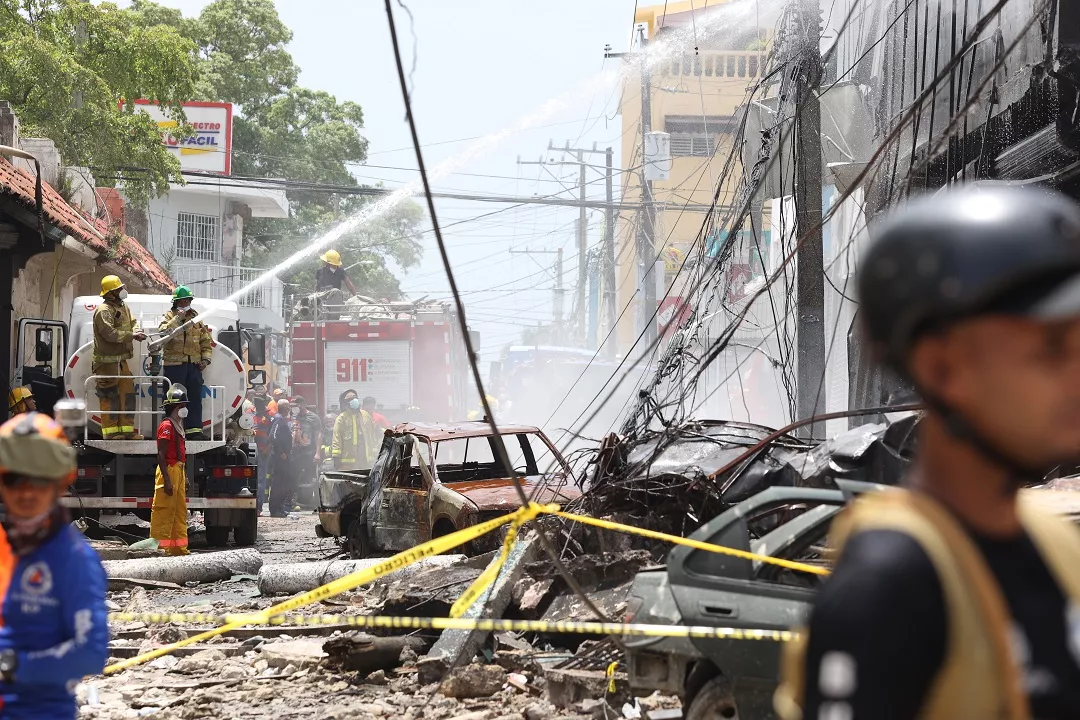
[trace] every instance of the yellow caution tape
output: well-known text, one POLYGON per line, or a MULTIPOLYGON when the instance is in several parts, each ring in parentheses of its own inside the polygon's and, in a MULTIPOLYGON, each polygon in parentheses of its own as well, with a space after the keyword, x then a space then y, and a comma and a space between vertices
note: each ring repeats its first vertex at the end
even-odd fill
POLYGON ((197 613, 112 613, 108 615, 110 623, 138 622, 150 625, 188 623, 211 624, 278 625, 301 626, 338 625, 369 629, 434 630, 454 630, 498 632, 570 633, 575 634, 616 635, 631 637, 665 637, 770 641, 787 642, 797 638, 797 633, 787 630, 699 626, 682 626, 636 623, 608 623, 588 621, 558 621, 491 619, 401 617, 397 616, 352 616, 336 614, 319 614, 313 615, 283 614, 265 618, 265 612, 247 615, 228 615, 220 616, 197 613))
POLYGON ((539 512, 556 512, 560 509, 558 505, 546 505, 542 506, 531 503, 517 513, 508 530, 499 555, 495 562, 490 563, 484 571, 462 594, 451 607, 449 615, 454 618, 461 617, 495 581, 505 565, 517 537, 520 527, 526 522, 535 518, 539 512))
POLYGON ((609 664, 606 671, 606 675, 609 681, 607 692, 610 693, 615 693, 616 691, 615 672, 618 665, 618 661, 614 661, 609 664))
POLYGON ((562 518, 606 529, 626 532, 703 550, 727 555, 748 560, 771 564, 797 571, 820 575, 829 575, 830 571, 826 568, 799 562, 786 560, 704 542, 651 530, 644 529, 604 520, 560 511, 552 511, 545 511, 562 518))
MULTIPOLYGON (((459 617, 494 581, 505 562, 521 525, 542 512, 602 528, 630 533, 708 551, 775 565, 798 571, 828 576, 827 569, 803 563, 785 560, 580 515, 560 511, 558 505, 541 505, 531 503, 509 514, 484 522, 426 542, 397 554, 380 563, 331 582, 254 614, 228 617, 223 625, 104 668, 110 674, 145 662, 244 626, 270 623, 276 617, 356 588, 425 558, 452 550, 510 522, 512 526, 508 532, 498 562, 492 563, 458 600, 452 609, 458 616, 447 618, 383 618, 384 624, 370 623, 373 617, 350 619, 349 624, 365 627, 384 627, 483 630, 505 629, 488 623, 520 623, 520 631, 616 634, 636 634, 626 629, 632 626, 610 623, 542 623, 535 621, 470 620, 459 617)), ((733 628, 702 628, 703 634, 686 634, 685 629, 662 626, 635 626, 654 628, 645 635, 680 637, 713 637, 786 640, 792 635, 785 631, 744 630, 733 628)))
POLYGON ((516 518, 524 510, 520 509, 509 515, 483 522, 421 544, 391 557, 369 568, 361 570, 285 601, 253 615, 243 616, 222 626, 120 662, 105 668, 105 674, 110 674, 148 661, 169 653, 176 649, 203 641, 246 625, 264 623, 274 616, 288 612, 334 596, 384 576, 427 557, 444 553, 483 535, 516 518))

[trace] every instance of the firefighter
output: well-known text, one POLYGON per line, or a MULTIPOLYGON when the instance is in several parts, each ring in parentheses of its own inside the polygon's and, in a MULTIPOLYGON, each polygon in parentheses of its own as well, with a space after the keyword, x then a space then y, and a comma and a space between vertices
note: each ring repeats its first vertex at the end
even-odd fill
MULTIPOLYGON (((470 421, 483 421, 486 417, 482 403, 480 406, 468 413, 467 418, 470 421)), ((499 403, 497 399, 489 394, 485 396, 489 407, 493 413, 497 412, 499 408, 499 403)))
POLYGON ((137 433, 134 423, 136 404, 135 388, 127 361, 134 356, 133 341, 143 341, 147 337, 136 325, 130 310, 124 302, 128 292, 121 280, 116 275, 108 275, 101 280, 101 295, 105 300, 96 309, 93 318, 94 343, 92 361, 92 373, 100 377, 96 381, 96 392, 102 413, 101 420, 102 437, 107 440, 142 440, 143 436, 137 433))
POLYGON ((15 388, 9 392, 9 413, 13 415, 26 412, 36 411, 36 401, 32 394, 31 389, 27 386, 21 386, 15 388))
POLYGON ((351 280, 342 266, 340 254, 335 250, 329 249, 320 257, 322 264, 316 273, 316 293, 332 289, 340 291, 343 283, 352 295, 356 295, 357 291, 351 280))
POLYGON ((189 555, 187 531, 186 462, 186 434, 184 430, 184 421, 189 413, 189 400, 186 388, 180 384, 175 384, 170 387, 163 404, 165 415, 157 430, 157 465, 155 473, 155 491, 152 504, 150 535, 168 555, 189 555))
POLYGON ((341 394, 342 412, 335 421, 331 446, 331 452, 336 470, 351 471, 369 469, 378 449, 374 424, 369 414, 362 409, 360 400, 356 391, 350 389, 341 394))
POLYGON ((278 411, 272 418, 269 430, 269 440, 271 448, 271 459, 269 477, 269 497, 271 517, 286 517, 291 509, 294 490, 291 461, 293 447, 292 432, 289 422, 290 403, 286 398, 278 401, 278 411))
POLYGON ((0 718, 72 719, 76 717, 75 687, 84 676, 100 674, 106 662, 109 638, 106 604, 107 580, 99 558, 80 532, 72 526, 60 499, 76 473, 76 456, 60 424, 41 413, 18 414, 0 426, 0 496, 7 511, 0 537, 0 612, 3 618, 0 633, 0 718))
POLYGON ((387 418, 377 411, 377 399, 372 396, 368 396, 363 399, 362 404, 363 409, 371 418, 378 432, 390 428, 391 424, 387 418))
POLYGON ((172 309, 164 315, 159 325, 159 332, 164 335, 183 327, 165 346, 163 354, 164 374, 172 383, 181 385, 193 395, 195 401, 191 403, 188 414, 184 421, 185 437, 190 440, 204 440, 201 398, 203 394, 203 372, 211 363, 213 344, 212 332, 204 323, 194 321, 198 314, 193 305, 194 295, 188 287, 181 285, 175 288, 172 297, 172 309))
POLYGON ((868 344, 882 362, 915 387, 928 409, 918 425, 917 455, 902 488, 872 493, 856 501, 835 521, 829 546, 838 553, 837 566, 816 597, 807 632, 789 647, 776 707, 783 718, 909 719, 1080 718, 1080 531, 1035 507, 1018 490, 1062 463, 1074 463, 1080 447, 1080 207, 1053 191, 979 185, 915 201, 879 226, 858 271, 860 314, 868 344))

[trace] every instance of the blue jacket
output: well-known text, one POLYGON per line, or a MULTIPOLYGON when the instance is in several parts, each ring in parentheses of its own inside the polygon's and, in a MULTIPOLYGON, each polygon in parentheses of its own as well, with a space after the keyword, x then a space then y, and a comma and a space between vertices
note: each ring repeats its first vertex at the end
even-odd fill
POLYGON ((17 666, 12 684, 0 683, 0 717, 4 720, 70 720, 76 716, 74 687, 84 676, 101 673, 107 658, 109 635, 105 603, 107 580, 100 560, 79 532, 66 524, 57 534, 26 556, 18 557, 9 553, 0 562, 15 563, 1 607, 3 624, 0 628, 0 651, 14 648, 17 652, 17 666))
POLYGON ((292 430, 290 425, 288 419, 279 414, 275 414, 271 420, 269 432, 269 438, 275 461, 282 454, 290 455, 292 450, 292 430))

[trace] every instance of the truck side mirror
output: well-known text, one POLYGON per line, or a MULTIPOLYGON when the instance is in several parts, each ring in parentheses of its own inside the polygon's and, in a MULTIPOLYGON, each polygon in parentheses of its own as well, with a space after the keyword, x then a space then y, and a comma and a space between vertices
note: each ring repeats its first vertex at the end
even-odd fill
POLYGON ((262 333, 249 333, 247 337, 247 361, 250 366, 261 366, 266 364, 266 335, 262 333))
POLYGON ((249 370, 248 375, 248 382, 249 386, 265 386, 266 382, 266 374, 265 370, 249 370))
POLYGON ((53 346, 53 333, 51 328, 38 328, 36 331, 35 354, 35 360, 40 363, 48 363, 52 362, 54 353, 53 346))

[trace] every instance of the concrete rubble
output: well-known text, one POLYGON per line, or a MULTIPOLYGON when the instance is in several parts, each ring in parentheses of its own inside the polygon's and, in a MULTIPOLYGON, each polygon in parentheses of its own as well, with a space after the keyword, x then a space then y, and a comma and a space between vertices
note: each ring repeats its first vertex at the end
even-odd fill
MULTIPOLYGON (((89 679, 78 689, 79 719, 176 718, 381 718, 481 720, 536 720, 605 717, 624 717, 623 704, 638 702, 627 694, 623 675, 615 674, 619 692, 595 694, 595 687, 607 688, 606 667, 620 650, 575 636, 364 629, 360 631, 346 623, 349 616, 378 614, 445 617, 450 605, 495 557, 490 553, 481 557, 437 556, 351 592, 330 598, 299 612, 341 615, 340 621, 317 625, 281 625, 243 628, 182 649, 117 674, 89 679), (422 672, 425 662, 438 673, 422 672)), ((266 540, 253 552, 264 564, 253 572, 238 573, 230 559, 221 580, 177 583, 150 578, 142 585, 133 578, 110 587, 110 607, 125 612, 185 612, 212 615, 257 611, 282 600, 259 591, 268 578, 305 577, 293 569, 304 565, 329 580, 378 561, 317 561, 326 554, 326 542, 314 538, 314 517, 297 520, 262 519, 266 540)), ((473 615, 543 617, 551 613, 591 620, 587 610, 579 614, 562 580, 552 570, 538 544, 526 536, 518 546, 483 606, 476 605, 473 615)), ((635 569, 650 560, 646 552, 568 558, 569 570, 595 601, 606 591, 623 588, 635 569)), ((136 622, 112 625, 111 662, 138 655, 209 628, 194 622, 157 626, 136 622)), ((185 564, 213 568, 234 552, 206 552, 196 545, 185 564)), ((676 698, 666 698, 655 707, 680 707, 676 698)), ((315 587, 304 582, 296 586, 298 593, 315 587)), ((619 610, 608 603, 604 611, 619 610)))

